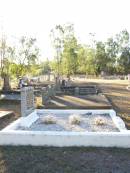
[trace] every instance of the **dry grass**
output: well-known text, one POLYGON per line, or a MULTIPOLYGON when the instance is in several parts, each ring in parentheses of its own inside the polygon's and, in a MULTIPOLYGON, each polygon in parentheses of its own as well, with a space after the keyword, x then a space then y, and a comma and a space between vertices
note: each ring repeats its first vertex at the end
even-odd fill
POLYGON ((48 115, 41 118, 42 123, 47 124, 56 124, 56 118, 52 115, 48 115))
POLYGON ((81 121, 81 119, 80 115, 72 114, 74 115, 70 115, 69 118, 69 124, 74 124, 77 125, 75 124, 79 125, 81 121))
POLYGON ((104 119, 100 117, 96 117, 94 121, 94 124, 98 126, 103 125, 107 124, 106 123, 104 119))

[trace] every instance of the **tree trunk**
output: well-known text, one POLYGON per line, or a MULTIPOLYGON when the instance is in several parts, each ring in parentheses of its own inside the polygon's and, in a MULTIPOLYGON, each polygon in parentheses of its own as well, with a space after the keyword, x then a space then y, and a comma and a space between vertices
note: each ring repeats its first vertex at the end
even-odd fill
POLYGON ((4 91, 8 91, 11 90, 10 82, 9 77, 8 75, 4 75, 3 79, 4 81, 2 90, 3 89, 4 91))

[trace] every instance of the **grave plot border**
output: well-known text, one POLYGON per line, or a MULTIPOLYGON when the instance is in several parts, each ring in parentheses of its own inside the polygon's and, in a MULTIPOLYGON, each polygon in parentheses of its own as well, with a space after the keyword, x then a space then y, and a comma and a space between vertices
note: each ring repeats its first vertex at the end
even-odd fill
POLYGON ((58 147, 83 146, 87 147, 91 146, 96 147, 115 147, 130 148, 130 130, 127 130, 123 121, 117 116, 115 111, 111 109, 107 110, 52 110, 54 109, 48 110, 43 109, 39 110, 36 110, 27 116, 26 117, 22 117, 17 120, 5 128, 1 131, 0 132, 0 145, 22 145, 43 146, 54 146, 58 147), (65 131, 60 132, 52 131, 35 131, 19 130, 15 130, 17 126, 22 125, 26 127, 28 127, 39 118, 39 115, 44 114, 50 113, 51 112, 56 113, 61 111, 65 112, 69 112, 71 111, 72 113, 83 112, 90 113, 88 112, 97 113, 109 113, 112 118, 113 121, 120 131, 121 132, 69 132, 65 131))

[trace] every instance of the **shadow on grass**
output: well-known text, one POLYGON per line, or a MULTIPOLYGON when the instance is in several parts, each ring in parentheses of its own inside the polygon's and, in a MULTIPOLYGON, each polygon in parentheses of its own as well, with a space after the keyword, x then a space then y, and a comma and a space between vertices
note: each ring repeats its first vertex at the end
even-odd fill
POLYGON ((33 147, 29 146, 27 147, 23 147, 19 146, 21 147, 0 147, 0 172, 13 173, 38 173, 74 173, 94 173, 99 172, 106 173, 110 172, 119 173, 124 173, 122 172, 129 173, 130 171, 130 165, 129 161, 130 155, 130 149, 104 148, 99 148, 71 147, 67 148, 45 147, 33 147))

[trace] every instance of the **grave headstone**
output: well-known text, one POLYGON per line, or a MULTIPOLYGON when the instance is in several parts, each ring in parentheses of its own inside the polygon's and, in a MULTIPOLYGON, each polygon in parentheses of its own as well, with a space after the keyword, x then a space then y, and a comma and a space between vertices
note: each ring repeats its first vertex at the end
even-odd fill
POLYGON ((35 107, 34 109, 34 91, 33 87, 25 87, 21 88, 21 115, 23 116, 27 116, 34 111, 35 107))
POLYGON ((43 105, 49 102, 50 101, 49 92, 48 94, 48 89, 45 87, 43 87, 42 90, 42 103, 43 105))
POLYGON ((75 87, 74 92, 75 95, 79 95, 79 87, 75 87))
POLYGON ((48 96, 51 97, 52 97, 52 91, 53 93, 52 89, 52 86, 50 85, 47 86, 48 96))
POLYGON ((60 87, 61 85, 60 84, 60 80, 57 76, 55 79, 55 87, 56 91, 61 91, 60 87))
POLYGON ((51 85, 52 93, 52 97, 55 97, 56 94, 56 90, 55 85, 51 85))

